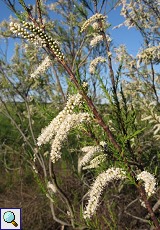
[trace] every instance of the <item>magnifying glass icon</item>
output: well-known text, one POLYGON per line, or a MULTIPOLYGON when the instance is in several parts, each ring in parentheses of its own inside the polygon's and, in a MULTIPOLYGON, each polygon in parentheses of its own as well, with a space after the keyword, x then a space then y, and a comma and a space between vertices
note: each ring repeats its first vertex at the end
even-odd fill
POLYGON ((13 224, 16 228, 18 225, 15 221, 15 216, 13 212, 9 211, 8 211, 4 213, 3 218, 5 222, 13 224))

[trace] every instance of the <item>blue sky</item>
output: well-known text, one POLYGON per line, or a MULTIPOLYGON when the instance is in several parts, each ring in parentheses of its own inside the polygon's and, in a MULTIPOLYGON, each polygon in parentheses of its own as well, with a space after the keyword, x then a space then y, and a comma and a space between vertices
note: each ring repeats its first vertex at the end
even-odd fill
MULTIPOLYGON (((114 44, 117 46, 121 44, 125 44, 130 54, 134 55, 135 56, 138 52, 139 49, 143 42, 142 36, 140 34, 135 28, 132 28, 128 29, 127 27, 123 26, 118 29, 111 30, 111 36, 112 36, 114 40, 114 44)), ((124 16, 123 18, 120 14, 120 7, 117 8, 117 9, 110 12, 108 16, 108 19, 112 26, 113 27, 120 24, 124 21, 124 16)))
MULTIPOLYGON (((112 30, 111 28, 110 33, 112 38, 115 46, 117 46, 121 44, 125 44, 129 53, 135 56, 138 52, 139 49, 142 44, 142 38, 139 32, 137 32, 134 28, 128 29, 124 26, 123 25, 120 29, 116 29, 112 30)), ((124 19, 120 14, 120 7, 115 10, 113 10, 109 13, 108 18, 109 23, 111 23, 112 27, 113 27, 123 22, 124 20, 124 19)), ((4 19, 8 20, 10 14, 14 15, 8 8, 4 3, 4 2, 0 0, 0 9, 1 7, 0 21, 4 20, 4 19)), ((4 43, 2 42, 0 42, 0 46, 3 50, 4 43)), ((13 44, 9 44, 10 46, 10 52, 13 47, 13 44)), ((28 0, 26 1, 27 3, 32 2, 33 4, 33 0, 28 0)))

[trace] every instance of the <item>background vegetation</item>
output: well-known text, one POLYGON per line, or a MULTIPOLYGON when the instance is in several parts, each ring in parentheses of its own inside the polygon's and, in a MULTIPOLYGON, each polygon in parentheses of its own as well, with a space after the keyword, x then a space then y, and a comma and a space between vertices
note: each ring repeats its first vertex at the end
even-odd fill
POLYGON ((8 21, 0 22, 0 35, 7 45, 10 40, 14 41, 13 57, 9 61, 6 55, 8 47, 1 51, 0 62, 0 178, 0 207, 22 207, 23 229, 47 229, 89 229, 94 230, 115 229, 158 229, 160 200, 159 178, 160 172, 160 150, 159 146, 160 134, 160 105, 159 101, 160 89, 160 76, 158 70, 158 66, 160 58, 159 43, 159 34, 160 17, 158 1, 153 2, 148 0, 128 1, 55 1, 51 3, 47 1, 36 1, 34 6, 29 5, 22 0, 18 2, 3 0, 15 14, 15 18, 11 17, 8 21), (88 124, 83 124, 71 130, 62 147, 62 155, 60 160, 53 164, 50 159, 50 143, 38 148, 37 143, 37 137, 41 134, 41 129, 48 125, 63 109, 66 104, 68 95, 72 95, 79 92, 83 95, 81 106, 75 108, 75 112, 88 112, 92 118, 92 122, 88 124), (97 20, 101 27, 95 32, 91 23, 85 32, 81 32, 82 24, 96 12, 106 15, 117 7, 121 8, 121 13, 124 17, 124 26, 133 27, 143 36, 143 44, 137 56, 130 55, 124 45, 116 46, 109 33, 112 26, 109 21, 97 20), (122 168, 127 171, 128 180, 124 182, 120 181, 112 181, 104 190, 96 213, 91 220, 83 220, 83 209, 87 203, 87 193, 95 178, 105 170, 114 166, 122 168), (16 35, 10 30, 10 21, 15 23, 31 21, 45 30, 53 39, 57 41, 65 58, 66 65, 59 59, 51 49, 35 44, 23 38, 20 34, 16 35), (151 217, 151 212, 142 206, 140 201, 143 197, 139 192, 135 184, 132 172, 138 173, 144 170, 148 171, 155 176, 157 182, 156 193, 146 201, 153 212, 155 221, 151 217), (103 151, 107 158, 98 167, 78 172, 78 163, 83 154, 81 150, 84 146, 96 146, 102 141, 106 142, 103 151), (31 77, 47 55, 51 58, 51 65, 35 77, 31 77), (101 55, 106 59, 106 63, 98 63, 95 73, 89 73, 91 60, 101 55), (98 35, 103 35, 103 40, 94 47, 90 45, 90 41, 98 35), (106 131, 109 127, 118 146, 113 142, 106 131), (67 70, 67 65, 75 76, 78 88, 67 70), (54 184, 58 190, 54 193, 48 186, 48 182, 54 184), (97 113, 92 110, 92 101, 95 106, 97 113), (83 87, 86 82, 87 86, 83 87))

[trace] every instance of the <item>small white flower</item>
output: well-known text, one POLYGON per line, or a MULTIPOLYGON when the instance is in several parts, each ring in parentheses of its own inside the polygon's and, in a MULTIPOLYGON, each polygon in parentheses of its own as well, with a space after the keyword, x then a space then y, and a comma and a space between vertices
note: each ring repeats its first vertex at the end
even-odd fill
POLYGON ((48 180, 47 188, 49 189, 54 193, 58 192, 57 191, 57 189, 55 185, 49 181, 48 180))
POLYGON ((50 152, 52 162, 54 163, 59 159, 61 158, 61 147, 65 139, 66 139, 69 132, 72 128, 76 126, 82 122, 89 122, 90 120, 90 115, 87 113, 80 113, 76 114, 75 113, 71 114, 68 114, 65 118, 65 119, 61 124, 58 129, 55 137, 52 142, 51 150, 51 154, 50 152))
POLYGON ((141 173, 137 175, 137 180, 143 180, 144 182, 144 187, 146 192, 149 198, 153 193, 154 195, 156 188, 156 180, 154 176, 150 173, 146 171, 142 171, 141 173))
POLYGON ((81 28, 81 32, 85 31, 88 26, 92 23, 93 23, 97 20, 102 20, 102 21, 106 19, 106 16, 102 15, 103 14, 96 13, 96 14, 92 16, 87 20, 85 22, 82 26, 81 28))
POLYGON ((96 30, 100 27, 99 26, 98 22, 94 22, 92 25, 93 29, 96 30))
POLYGON ((100 144, 103 148, 104 147, 108 144, 104 141, 101 141, 100 144))
POLYGON ((102 41, 103 41, 103 36, 101 35, 96 35, 98 36, 94 36, 92 40, 90 42, 90 46, 94 47, 99 43, 102 41))
POLYGON ((160 57, 160 45, 158 46, 154 46, 147 48, 141 52, 137 55, 138 61, 138 62, 142 62, 142 61, 147 64, 150 63, 151 60, 155 60, 158 59, 159 61, 160 57))
POLYGON ((91 169, 96 168, 106 160, 106 155, 105 154, 101 154, 97 156, 90 161, 89 165, 88 165, 84 167, 83 165, 83 170, 87 169, 91 169))
POLYGON ((64 109, 52 120, 48 126, 43 129, 42 130, 40 135, 37 139, 37 145, 40 146, 45 143, 49 142, 59 129, 59 128, 61 124, 65 119, 68 114, 72 114, 75 107, 76 106, 80 104, 82 97, 79 93, 76 94, 68 97, 67 103, 64 109))
POLYGON ((89 163, 92 158, 93 158, 95 153, 100 152, 102 152, 102 148, 99 146, 85 146, 87 147, 83 147, 82 150, 81 148, 82 152, 86 153, 83 157, 79 159, 78 164, 78 170, 80 173, 82 166, 84 166, 88 163, 89 163))
POLYGON ((31 78, 37 78, 37 77, 39 74, 43 74, 48 68, 48 66, 49 68, 52 63, 50 58, 48 57, 50 56, 47 56, 38 67, 31 75, 31 78))
POLYGON ((106 62, 106 58, 100 56, 91 61, 89 68, 89 72, 92 74, 94 74, 96 70, 96 65, 97 67, 98 63, 102 63, 106 62))
POLYGON ((122 180, 126 178, 126 174, 122 169, 118 168, 116 168, 112 167, 105 172, 101 173, 96 179, 89 192, 89 200, 84 212, 83 215, 85 219, 87 218, 91 218, 95 212, 99 204, 99 200, 103 190, 106 185, 113 180, 122 180))

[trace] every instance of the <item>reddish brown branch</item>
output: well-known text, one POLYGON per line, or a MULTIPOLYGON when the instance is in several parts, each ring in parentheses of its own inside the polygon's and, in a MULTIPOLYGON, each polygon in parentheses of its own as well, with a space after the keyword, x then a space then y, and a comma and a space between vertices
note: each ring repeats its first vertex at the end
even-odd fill
POLYGON ((139 185, 137 186, 140 194, 144 202, 147 209, 154 224, 156 228, 154 229, 156 230, 160 230, 160 226, 158 221, 150 204, 147 198, 146 193, 144 189, 141 185, 139 185))
POLYGON ((92 101, 86 94, 83 89, 79 84, 76 78, 75 78, 74 74, 67 64, 63 61, 58 61, 63 65, 65 69, 68 73, 72 82, 74 82, 75 85, 79 92, 83 97, 87 103, 92 112, 95 117, 98 124, 103 128, 106 133, 107 134, 108 138, 116 149, 120 152, 121 152, 121 148, 117 142, 116 141, 114 136, 107 125, 105 123, 103 120, 103 119, 97 110, 92 101))
POLYGON ((41 27, 43 27, 42 13, 41 10, 40 0, 36 0, 36 4, 37 8, 38 17, 40 24, 41 27))

